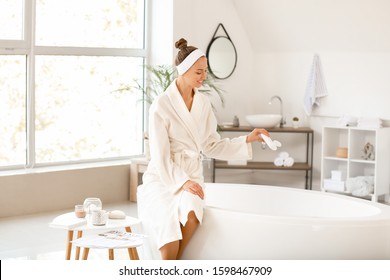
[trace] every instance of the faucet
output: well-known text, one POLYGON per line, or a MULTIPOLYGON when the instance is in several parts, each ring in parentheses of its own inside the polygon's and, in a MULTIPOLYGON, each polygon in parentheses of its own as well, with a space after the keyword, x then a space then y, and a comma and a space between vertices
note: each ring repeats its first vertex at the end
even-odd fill
POLYGON ((272 96, 269 102, 269 104, 272 104, 273 99, 278 99, 280 102, 280 109, 281 115, 280 128, 282 128, 286 123, 286 121, 283 114, 283 104, 282 100, 280 96, 274 95, 276 96, 272 96))

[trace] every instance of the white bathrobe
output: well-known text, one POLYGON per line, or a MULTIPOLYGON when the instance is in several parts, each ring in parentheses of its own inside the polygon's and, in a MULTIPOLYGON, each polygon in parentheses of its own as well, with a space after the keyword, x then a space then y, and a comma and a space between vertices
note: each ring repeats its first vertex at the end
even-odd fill
POLYGON ((225 160, 242 159, 252 159, 252 153, 251 144, 246 144, 246 136, 230 139, 222 139, 217 131, 217 123, 208 97, 196 91, 190 112, 176 87, 176 79, 165 92, 157 97, 150 108, 149 121, 149 141, 151 156, 151 160, 146 171, 143 176, 143 184, 138 187, 137 195, 138 207, 138 215, 141 220, 143 230, 148 236, 148 241, 151 252, 153 258, 159 258, 159 248, 168 243, 182 238, 180 223, 185 224, 189 210, 193 210, 200 222, 202 222, 204 201, 181 188, 187 180, 195 181, 204 187, 203 167, 202 160, 203 156, 225 160))

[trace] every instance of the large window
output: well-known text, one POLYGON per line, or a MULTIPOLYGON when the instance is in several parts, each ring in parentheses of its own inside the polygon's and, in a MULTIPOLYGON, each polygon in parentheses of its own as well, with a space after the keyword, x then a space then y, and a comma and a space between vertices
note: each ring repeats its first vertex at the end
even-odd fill
POLYGON ((146 52, 144 45, 145 0, 38 0, 34 1, 12 0, 0 1, 0 26, 8 28, 0 28, 0 169, 12 168, 125 158, 142 153, 143 133, 143 106, 138 94, 117 90, 143 79, 143 66, 146 52))
POLYGON ((23 165, 26 161, 26 79, 27 75, 26 68, 26 57, 22 55, 8 55, 6 56, 0 56, 0 166, 9 165, 23 165))

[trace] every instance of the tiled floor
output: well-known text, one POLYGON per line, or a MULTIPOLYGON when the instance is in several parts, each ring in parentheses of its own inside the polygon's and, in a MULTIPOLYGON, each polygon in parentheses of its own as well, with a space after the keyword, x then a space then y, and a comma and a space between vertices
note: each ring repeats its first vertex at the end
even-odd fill
MULTIPOLYGON (((18 260, 63 260, 65 257, 65 247, 67 236, 66 230, 50 228, 49 224, 55 217, 64 213, 72 211, 72 209, 64 209, 66 210, 46 213, 0 219, 0 260, 7 260, 13 259, 18 260)), ((117 204, 105 205, 106 210, 120 209, 130 216, 137 217, 137 207, 136 203, 128 202, 117 204)), ((88 259, 108 259, 108 254, 107 250, 97 249, 91 249, 89 255, 88 259)), ((115 259, 129 259, 126 249, 119 249, 115 251, 115 259)), ((143 254, 140 251, 140 256, 143 254)))

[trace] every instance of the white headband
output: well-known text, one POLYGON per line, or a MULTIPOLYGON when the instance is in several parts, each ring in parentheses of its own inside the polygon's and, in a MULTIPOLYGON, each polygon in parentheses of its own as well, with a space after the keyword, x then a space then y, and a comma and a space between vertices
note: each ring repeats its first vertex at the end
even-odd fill
POLYGON ((192 52, 177 66, 176 67, 179 75, 181 75, 185 73, 200 57, 205 56, 205 55, 201 50, 197 49, 192 52))

